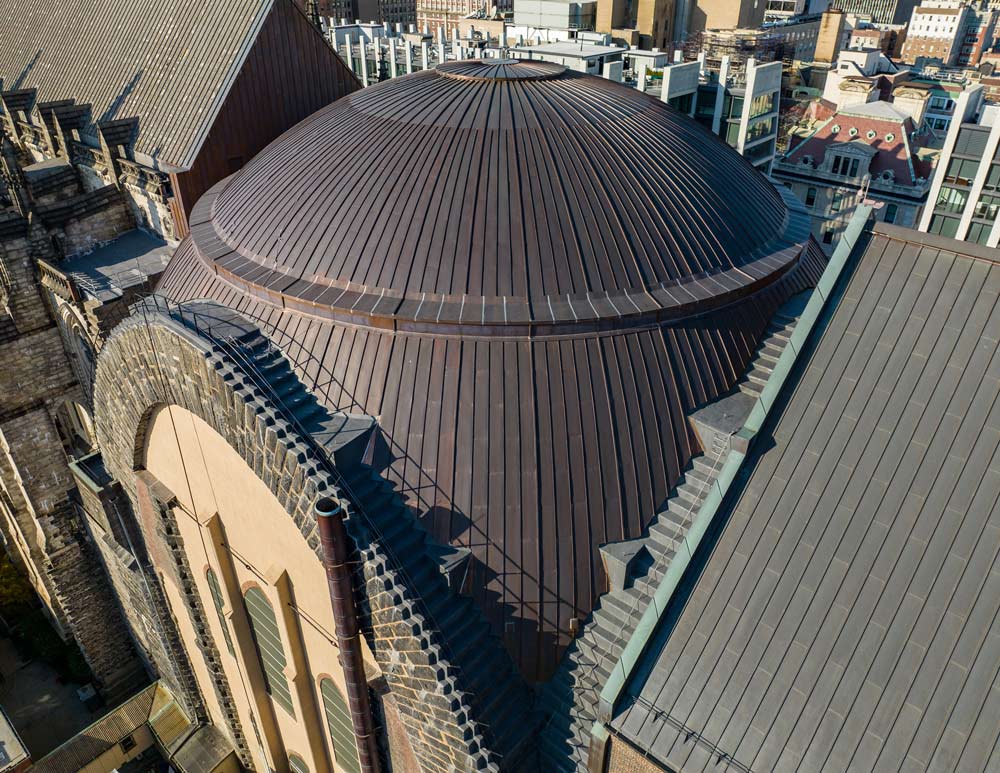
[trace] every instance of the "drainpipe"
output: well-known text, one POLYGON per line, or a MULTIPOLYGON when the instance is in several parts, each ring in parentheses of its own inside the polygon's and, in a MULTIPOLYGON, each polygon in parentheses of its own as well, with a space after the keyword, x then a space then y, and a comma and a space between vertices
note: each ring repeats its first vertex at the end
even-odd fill
POLYGON ((359 759, 362 771, 366 773, 380 773, 380 764, 374 731, 368 689, 361 651, 358 620, 353 591, 353 585, 348 564, 348 539, 343 520, 343 509, 334 499, 324 497, 317 502, 314 509, 317 520, 323 552, 323 564, 326 572, 340 653, 340 659, 344 673, 353 729, 358 742, 359 759))

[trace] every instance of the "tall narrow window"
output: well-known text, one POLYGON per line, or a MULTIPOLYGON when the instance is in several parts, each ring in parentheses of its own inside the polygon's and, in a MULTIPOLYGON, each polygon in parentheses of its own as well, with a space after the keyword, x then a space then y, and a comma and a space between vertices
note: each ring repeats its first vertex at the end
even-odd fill
POLYGON ((220 586, 216 575, 212 569, 207 569, 206 576, 210 591, 222 630, 224 639, 228 650, 230 654, 235 656, 234 648, 228 624, 223 612, 223 600, 220 586))
POLYGON ((319 685, 328 727, 333 743, 336 760, 339 766, 351 773, 360 773, 360 765, 355 737, 348 707, 344 697, 330 679, 326 678, 321 680, 319 685))
POLYGON ((970 226, 965 240, 971 242, 986 246, 990 237, 992 228, 992 224, 972 222, 970 226))
POLYGON ((244 595, 252 633, 264 675, 266 689, 275 701, 290 713, 294 713, 290 692, 284 670, 287 664, 279 631, 273 609, 261 590, 252 586, 244 595))
POLYGON ((891 224, 895 223, 898 215, 898 205, 889 202, 886 206, 884 218, 884 222, 891 224))
POLYGON ((843 194, 840 192, 835 192, 833 195, 831 205, 831 212, 840 212, 842 208, 843 204, 843 194))
POLYGON ((995 190, 1000 189, 1000 164, 992 164, 988 172, 987 178, 984 183, 984 189, 995 190))
POLYGON ((807 207, 811 207, 815 204, 817 196, 817 189, 814 187, 808 187, 805 198, 805 204, 807 207))
POLYGON ((309 773, 309 769, 308 767, 302 758, 294 754, 290 754, 288 758, 290 773, 309 773))

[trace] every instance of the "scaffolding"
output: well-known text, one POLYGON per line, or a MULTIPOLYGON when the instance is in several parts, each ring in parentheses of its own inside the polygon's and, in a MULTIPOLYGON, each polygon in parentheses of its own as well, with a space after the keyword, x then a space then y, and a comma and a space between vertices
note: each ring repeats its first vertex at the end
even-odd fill
POLYGON ((739 29, 704 30, 690 37, 685 44, 684 53, 685 60, 690 61, 696 60, 702 52, 705 56, 705 67, 710 70, 719 70, 723 57, 729 57, 730 69, 742 72, 748 59, 753 58, 759 65, 778 60, 791 64, 791 50, 786 58, 784 37, 768 30, 739 29))

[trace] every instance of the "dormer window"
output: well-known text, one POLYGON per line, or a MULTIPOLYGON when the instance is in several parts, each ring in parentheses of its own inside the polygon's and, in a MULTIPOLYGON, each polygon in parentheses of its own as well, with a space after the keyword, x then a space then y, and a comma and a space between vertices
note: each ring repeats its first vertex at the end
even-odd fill
POLYGON ((853 177, 857 176, 860 163, 858 159, 845 156, 834 156, 831 167, 832 173, 836 175, 843 175, 849 177, 853 177))

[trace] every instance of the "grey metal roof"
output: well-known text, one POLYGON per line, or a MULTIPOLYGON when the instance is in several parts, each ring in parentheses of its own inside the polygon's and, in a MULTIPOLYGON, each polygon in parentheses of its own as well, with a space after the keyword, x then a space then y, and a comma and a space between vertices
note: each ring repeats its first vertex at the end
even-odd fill
POLYGON ((66 99, 91 104, 91 132, 99 121, 139 117, 135 152, 168 167, 190 168, 222 103, 273 4, 272 0, 229 0, 223 4, 197 0, 77 0, 68 3, 49 0, 0 0, 0 87, 5 91, 36 88, 38 102, 66 99))
POLYGON ((904 121, 912 116, 891 103, 882 101, 876 101, 876 102, 852 105, 838 111, 841 115, 865 117, 886 120, 904 121))
POLYGON ((121 296, 124 290, 159 276, 169 263, 173 250, 164 240, 140 229, 134 229, 118 236, 114 240, 87 253, 69 258, 59 263, 58 268, 72 278, 79 288, 96 299, 106 302, 121 296))
POLYGON ((855 266, 833 311, 799 359, 802 372, 792 381, 771 431, 774 443, 759 443, 747 463, 748 477, 735 500, 716 516, 722 521, 715 542, 683 596, 675 598, 662 630, 612 724, 614 730, 675 771, 845 771, 1000 770, 1000 561, 1000 253, 893 227, 879 226, 856 250, 855 266))

